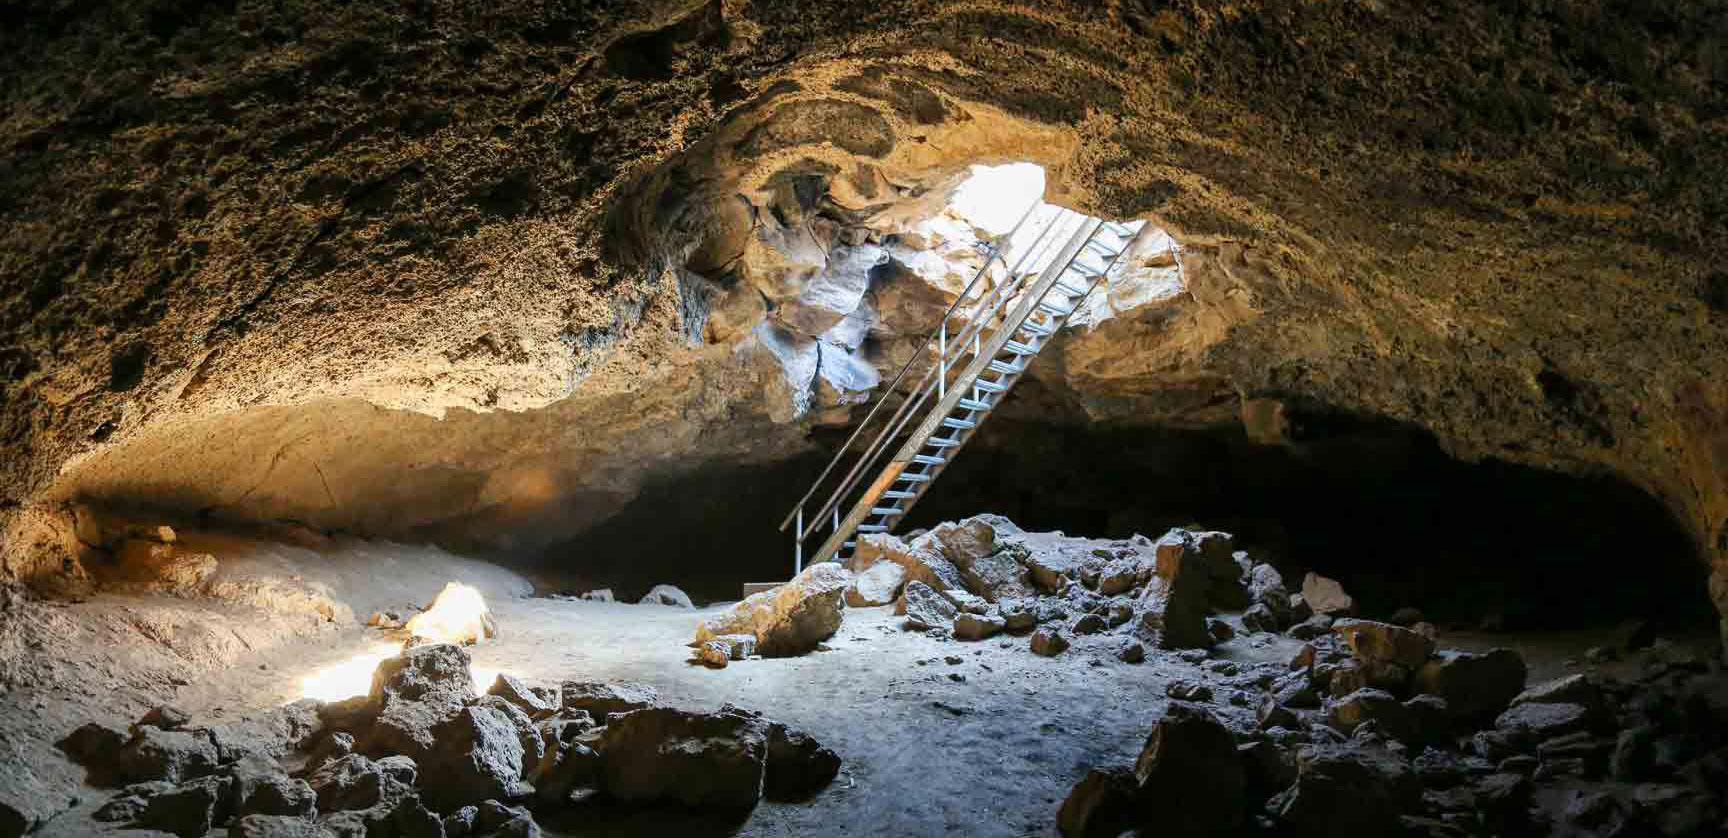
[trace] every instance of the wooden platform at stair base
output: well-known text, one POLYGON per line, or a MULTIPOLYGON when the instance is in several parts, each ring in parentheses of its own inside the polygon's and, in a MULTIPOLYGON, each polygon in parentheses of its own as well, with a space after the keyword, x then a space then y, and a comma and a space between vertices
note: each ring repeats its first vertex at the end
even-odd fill
POLYGON ((783 582, 758 582, 756 583, 743 583, 742 589, 744 598, 748 598, 751 595, 776 588, 786 583, 783 582))

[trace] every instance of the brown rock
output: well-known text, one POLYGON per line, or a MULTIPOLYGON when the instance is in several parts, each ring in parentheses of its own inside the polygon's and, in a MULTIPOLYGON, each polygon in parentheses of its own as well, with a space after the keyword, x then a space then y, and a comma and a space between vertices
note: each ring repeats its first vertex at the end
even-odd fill
POLYGON ((1355 615, 1356 611, 1356 604, 1353 598, 1345 592, 1341 584, 1334 580, 1310 571, 1304 578, 1301 594, 1307 606, 1317 614, 1324 614, 1338 617, 1355 615))
POLYGON ((1526 666, 1520 654, 1508 649, 1495 649, 1481 654, 1455 651, 1443 651, 1417 671, 1411 683, 1416 692, 1437 695, 1447 702, 1450 712, 1462 722, 1478 725, 1487 723, 1506 709, 1523 688, 1526 680, 1526 666))
POLYGON ((602 738, 603 784, 606 793, 620 800, 638 802, 674 802, 689 806, 746 809, 754 807, 763 794, 770 725, 759 717, 734 711, 696 713, 668 708, 650 708, 620 716, 607 726, 602 738))
POLYGON ((1433 640, 1411 630, 1385 623, 1355 619, 1343 619, 1334 621, 1332 628, 1345 642, 1358 659, 1369 662, 1392 663, 1412 670, 1425 664, 1434 650, 1433 640))
POLYGON ((785 657, 808 653, 838 630, 843 618, 844 600, 852 575, 836 562, 821 562, 806 568, 790 581, 773 589, 755 594, 734 605, 721 614, 698 623, 695 641, 698 645, 722 635, 750 634, 756 637, 759 653, 766 657, 785 657))

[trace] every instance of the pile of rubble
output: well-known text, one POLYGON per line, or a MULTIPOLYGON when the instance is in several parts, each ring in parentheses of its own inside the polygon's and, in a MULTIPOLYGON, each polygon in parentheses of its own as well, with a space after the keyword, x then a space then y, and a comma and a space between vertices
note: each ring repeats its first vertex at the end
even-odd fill
MULTIPOLYGON (((906 541, 888 534, 863 535, 848 565, 852 573, 844 601, 855 608, 893 604, 908 628, 966 640, 981 640, 1000 632, 1029 633, 1032 651, 1045 655, 1061 654, 1082 638, 1115 636, 1113 654, 1133 662, 1143 658, 1147 648, 1204 649, 1235 633, 1228 623, 1210 617, 1215 610, 1246 610, 1245 623, 1275 631, 1315 615, 1302 593, 1290 594, 1274 569, 1235 549, 1232 535, 1195 529, 1174 529, 1156 541, 1138 535, 1124 541, 1072 538, 1059 533, 1027 533, 1004 517, 988 514, 938 526, 906 541)), ((1340 591, 1327 602, 1333 610, 1350 607, 1340 591)), ((1324 592, 1326 580, 1315 577, 1309 586, 1324 592)))
POLYGON ((836 777, 841 759, 807 735, 730 704, 711 714, 662 707, 653 688, 635 684, 569 681, 556 688, 532 686, 502 674, 485 695, 475 695, 467 651, 455 644, 417 646, 379 664, 369 695, 335 703, 300 702, 241 725, 193 726, 185 714, 162 707, 125 731, 88 723, 60 742, 63 750, 90 770, 93 783, 121 788, 94 816, 189 838, 226 826, 228 836, 434 837, 539 835, 533 812, 609 801, 745 811, 763 798, 797 800, 811 796, 836 777))
POLYGON ((1166 713, 1153 727, 1136 765, 1094 769, 1075 787, 1059 812, 1059 827, 1068 836, 1118 835, 1125 830, 1156 825, 1159 835, 1212 835, 1256 827, 1291 836, 1469 836, 1473 835, 1696 836, 1728 834, 1728 809, 1721 796, 1728 783, 1728 681, 1720 665, 1657 647, 1639 680, 1621 683, 1582 672, 1526 689, 1524 660, 1505 648, 1482 653, 1435 651, 1431 639, 1416 631, 1366 620, 1340 620, 1301 649, 1286 667, 1247 667, 1228 680, 1230 696, 1257 695, 1251 714, 1237 701, 1214 703, 1205 685, 1176 681, 1166 713))

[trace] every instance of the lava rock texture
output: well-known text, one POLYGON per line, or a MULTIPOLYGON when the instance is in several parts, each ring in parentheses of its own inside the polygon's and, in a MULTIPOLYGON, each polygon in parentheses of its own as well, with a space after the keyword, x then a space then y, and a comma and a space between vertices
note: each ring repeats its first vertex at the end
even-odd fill
MULTIPOLYGON (((1050 169, 1053 200, 1100 215, 1149 218, 1179 239, 1186 292, 1142 345, 1104 328, 1068 342, 1077 372, 1058 393, 1087 422, 1239 421, 1265 442, 1300 445, 1304 408, 1379 415, 1429 429, 1452 454, 1619 475, 1661 499, 1691 534, 1719 605, 1728 605, 1728 286, 1718 253, 1728 219, 1722 131, 1728 115, 1728 11, 1721 2, 1302 2, 1291 0, 998 4, 920 0, 831 4, 732 1, 299 3, 24 3, 5 7, 0 130, 0 331, 0 523, 5 577, 41 582, 77 573, 80 546, 63 502, 83 498, 392 535, 556 520, 578 495, 603 519, 644 490, 644 475, 777 459, 806 448, 800 426, 774 422, 725 333, 753 320, 728 271, 768 209, 805 195, 840 194, 839 218, 981 162, 1034 161, 1050 169), (419 465, 423 481, 381 480, 407 463, 419 465), (355 512, 361 490, 379 513, 355 512)), ((550 542, 597 522, 564 521, 550 542)))

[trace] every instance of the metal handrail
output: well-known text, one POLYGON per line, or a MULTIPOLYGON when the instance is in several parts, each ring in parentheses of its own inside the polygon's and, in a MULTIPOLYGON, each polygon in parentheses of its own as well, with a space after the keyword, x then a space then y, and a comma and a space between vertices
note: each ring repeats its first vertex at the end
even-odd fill
MULTIPOLYGON (((925 352, 936 333, 932 332, 914 354, 910 357, 887 387, 883 388, 883 397, 878 399, 866 416, 805 494, 793 507, 777 529, 784 531, 802 509, 807 501, 814 495, 862 432, 912 366, 925 352)), ((944 315, 941 322, 945 324, 967 298, 980 279, 987 275, 989 270, 1001 255, 1000 249, 991 247, 986 261, 944 315)), ((1035 200, 1003 240, 1008 243, 1022 226, 1043 204, 1042 200, 1035 200)))
MULTIPOLYGON (((977 348, 977 341, 988 322, 1007 306, 1026 277, 1023 267, 1034 254, 1042 254, 1051 231, 1061 229, 1070 215, 1083 218, 1057 206, 1056 212, 1038 237, 1010 270, 1010 275, 973 309, 973 315, 955 338, 952 358, 946 346, 885 426, 806 526, 800 521, 796 538, 800 544, 821 526, 823 518, 831 512, 838 517, 838 504, 857 485, 860 478, 887 450, 886 443, 896 437, 929 397, 933 375, 939 387, 945 387, 947 371, 954 360, 977 348)), ((946 344, 946 328, 957 306, 945 315, 933 337, 946 344)), ((902 369, 902 375, 895 378, 896 384, 910 366, 925 354, 930 342, 929 337, 902 369)), ((836 454, 832 468, 844 456, 853 439, 836 454)), ((802 510, 802 500, 789 517, 797 518, 802 510)), ((853 436, 854 440, 870 420, 868 416, 853 436)), ((806 497, 813 495, 828 471, 806 497)))

